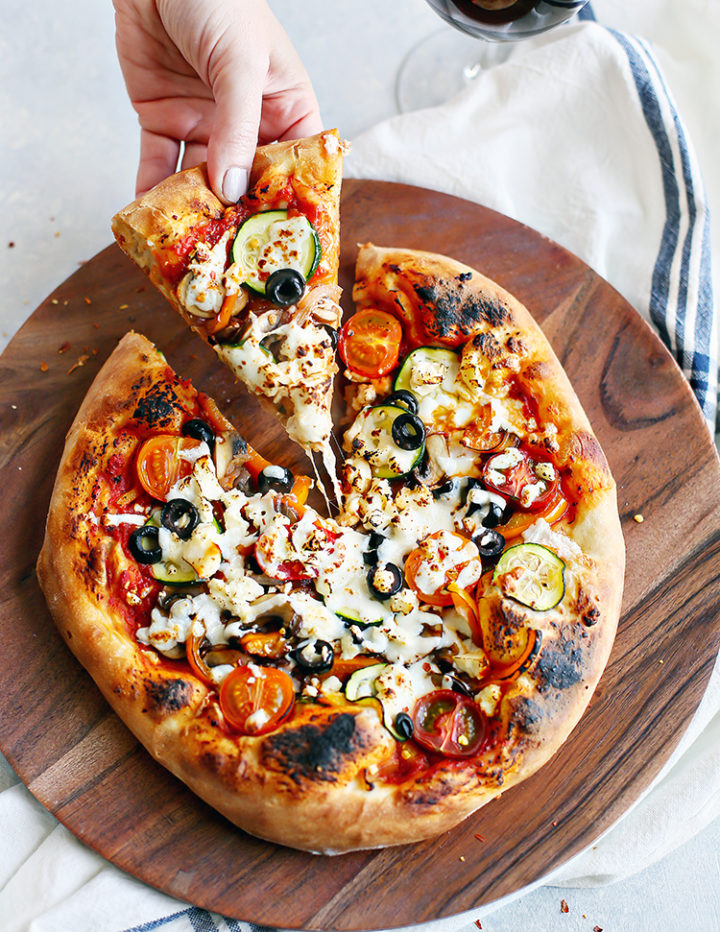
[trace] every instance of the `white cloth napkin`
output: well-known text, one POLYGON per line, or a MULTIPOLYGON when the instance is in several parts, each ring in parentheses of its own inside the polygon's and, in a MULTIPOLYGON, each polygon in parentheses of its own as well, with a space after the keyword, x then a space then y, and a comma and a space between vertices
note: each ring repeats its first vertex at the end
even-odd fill
MULTIPOLYGON (((494 65, 490 49, 482 74, 465 92, 440 108, 406 114, 383 123, 354 140, 346 174, 421 185, 476 201, 522 221, 572 250, 615 286, 658 330, 691 380, 709 426, 714 424, 717 400, 717 331, 712 302, 711 246, 704 189, 690 140, 647 43, 584 21, 516 47, 508 59, 504 50, 494 65)), ((252 927, 187 906, 132 879, 86 848, 39 806, 0 757, 0 911, 3 932, 151 930, 248 930, 252 927)), ((720 672, 716 669, 704 700, 674 756, 647 795, 600 840, 544 882, 566 885, 604 883, 645 867, 685 841, 720 814, 720 672)), ((475 932, 474 922, 490 908, 433 925, 475 932)))
MULTIPOLYGON (((484 46, 481 72, 464 91, 442 106, 404 114, 383 123, 354 140, 345 175, 409 183, 451 194, 489 206, 534 228, 571 250, 615 286, 648 321, 671 350, 692 385, 711 431, 715 428, 718 404, 718 323, 713 304, 713 260, 707 199, 694 149, 649 43, 586 19, 514 48, 508 58, 505 47, 484 46)), ((683 843, 720 814, 720 667, 717 663, 703 702, 673 756, 643 799, 598 842, 553 874, 552 883, 567 885, 610 882, 641 870, 683 843)))

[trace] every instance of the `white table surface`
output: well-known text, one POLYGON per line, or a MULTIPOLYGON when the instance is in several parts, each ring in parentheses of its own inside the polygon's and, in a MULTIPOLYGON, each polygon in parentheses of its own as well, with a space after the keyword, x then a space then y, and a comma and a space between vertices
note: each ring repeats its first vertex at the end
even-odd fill
MULTIPOLYGON (((110 242, 109 217, 133 197, 138 145, 138 125, 126 97, 114 49, 111 0, 75 0, 70 4, 49 0, 1 0, 3 27, 0 33, 0 128, 0 170, 4 181, 0 195, 0 350, 49 292, 110 242)), ((326 126, 337 126, 348 139, 395 112, 394 81, 401 59, 417 41, 443 26, 421 0, 271 0, 271 5, 293 39, 312 77, 326 126)), ((562 930, 660 930, 720 930, 720 820, 685 845, 644 872, 607 887, 575 889, 538 888, 483 919, 482 928, 491 932, 562 930), (563 898, 570 911, 560 912, 563 898)), ((642 17, 651 0, 595 0, 594 9, 601 22, 647 35, 659 44, 658 56, 683 114, 682 98, 698 90, 703 61, 693 63, 692 69, 672 55, 672 24, 642 17)), ((716 95, 714 113, 688 128, 702 159, 717 156, 720 130, 716 95)), ((709 192, 720 217, 720 191, 709 192)))

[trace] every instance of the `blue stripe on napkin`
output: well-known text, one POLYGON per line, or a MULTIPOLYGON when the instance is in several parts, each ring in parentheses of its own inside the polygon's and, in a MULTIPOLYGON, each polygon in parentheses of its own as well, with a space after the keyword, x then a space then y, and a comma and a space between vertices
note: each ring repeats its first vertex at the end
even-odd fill
POLYGON ((153 932, 164 928, 166 932, 275 932, 267 927, 223 917, 200 908, 194 906, 125 930, 123 932, 153 932))
POLYGON ((652 280, 649 314, 662 340, 672 352, 690 383, 710 429, 714 432, 718 413, 718 362, 716 354, 709 211, 702 181, 692 158, 682 122, 656 62, 647 44, 638 39, 609 29, 627 55, 645 119, 656 145, 661 167, 666 209, 666 218, 652 280), (685 223, 688 230, 681 234, 685 223))

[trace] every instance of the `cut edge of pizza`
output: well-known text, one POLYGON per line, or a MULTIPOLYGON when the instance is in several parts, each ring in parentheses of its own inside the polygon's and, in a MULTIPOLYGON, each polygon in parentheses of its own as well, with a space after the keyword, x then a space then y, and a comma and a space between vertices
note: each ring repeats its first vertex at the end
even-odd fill
POLYGON ((290 437, 309 453, 318 452, 335 488, 335 460, 331 445, 332 431, 331 408, 335 361, 335 340, 341 317, 338 280, 339 242, 339 206, 343 157, 348 146, 333 129, 312 137, 273 143, 256 150, 247 193, 235 204, 225 207, 209 188, 205 164, 174 174, 116 214, 111 225, 120 248, 139 266, 190 327, 211 346, 233 375, 281 420, 290 437))

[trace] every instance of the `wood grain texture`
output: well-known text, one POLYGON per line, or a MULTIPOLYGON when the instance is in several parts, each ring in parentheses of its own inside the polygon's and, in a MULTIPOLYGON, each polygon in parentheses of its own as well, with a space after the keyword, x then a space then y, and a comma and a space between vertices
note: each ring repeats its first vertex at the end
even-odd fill
POLYGON ((450 916, 502 896, 546 874, 605 831, 643 791, 668 758, 702 697, 720 642, 720 466, 692 393, 669 354, 634 310, 611 287, 574 256, 537 233, 487 209, 437 193, 386 183, 349 181, 343 187, 341 281, 347 313, 358 241, 442 251, 481 270, 514 293, 542 324, 586 408, 616 477, 628 559, 623 616, 611 661, 584 718, 559 753, 542 770, 445 836, 412 847, 351 854, 331 859, 285 849, 246 836, 201 802, 151 759, 109 709, 92 682, 56 634, 33 573, 49 497, 65 433, 96 372, 123 333, 134 327, 159 345, 178 372, 212 395, 257 449, 295 469, 305 461, 302 453, 287 443, 280 427, 260 410, 113 245, 85 265, 41 305, 4 352, 0 372, 0 473, 3 484, 0 610, 4 662, 0 670, 0 747, 33 794, 81 839, 122 868, 170 894, 233 917, 286 928, 325 929, 387 928, 450 916))

